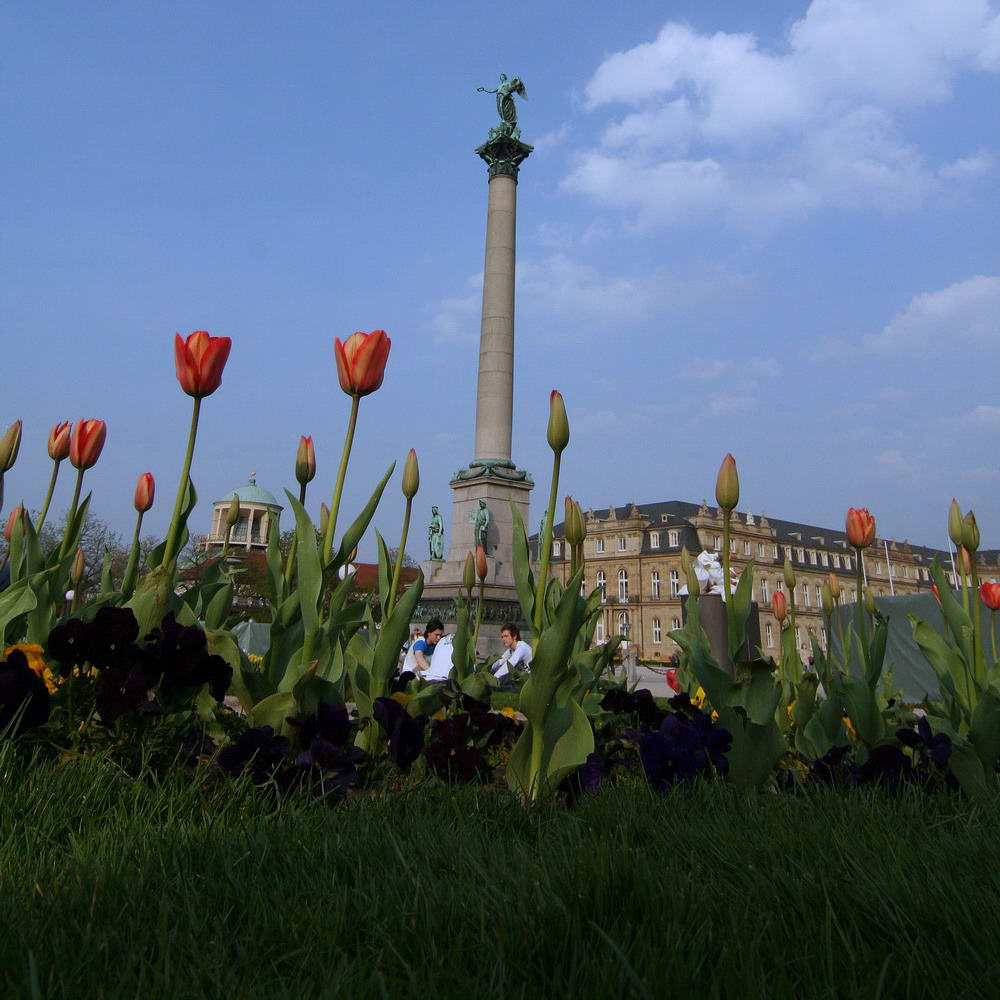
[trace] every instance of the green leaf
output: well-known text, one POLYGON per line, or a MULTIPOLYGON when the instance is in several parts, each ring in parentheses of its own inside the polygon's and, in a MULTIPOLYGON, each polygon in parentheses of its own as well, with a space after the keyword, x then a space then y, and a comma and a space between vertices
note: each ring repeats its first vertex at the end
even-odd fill
POLYGON ((400 651, 408 636, 409 626, 422 593, 424 580, 422 571, 418 569, 416 580, 401 596, 388 619, 383 621, 374 650, 371 672, 374 684, 371 698, 380 697, 384 692, 386 683, 396 672, 400 651))
POLYGON ((719 710, 740 697, 740 687, 726 671, 721 668, 711 653, 708 637, 700 623, 697 594, 686 597, 685 603, 687 622, 681 630, 672 631, 670 635, 686 655, 686 666, 704 690, 713 708, 719 710))
POLYGON ((205 611, 205 624, 208 629, 215 629, 223 627, 231 612, 234 593, 234 586, 231 579, 220 586, 213 595, 205 611))
POLYGON ((878 619, 870 647, 870 654, 866 676, 866 682, 870 688, 874 690, 882 674, 887 641, 889 630, 889 624, 887 619, 878 619))
POLYGON ((930 568, 930 572, 937 587, 942 612, 950 627, 963 659, 968 663, 972 663, 972 645, 971 638, 973 630, 972 621, 962 606, 956 599, 935 555, 930 568))
POLYGON ((533 621, 535 595, 529 544, 524 525, 517 506, 511 502, 511 509, 513 521, 512 538, 514 579, 523 619, 529 623, 533 621))
POLYGON ((294 695, 290 692, 278 692, 257 703, 248 714, 248 721, 251 727, 270 725, 276 735, 292 735, 293 730, 287 721, 288 717, 294 717, 296 710, 296 701, 294 695))
POLYGON ((315 633, 319 626, 319 609, 323 580, 315 528, 303 506, 293 494, 287 490, 285 492, 295 516, 297 547, 296 553, 297 581, 297 591, 302 620, 307 634, 315 633))
POLYGON ((869 749, 877 745, 884 736, 884 722, 873 692, 864 680, 850 675, 842 675, 840 683, 844 698, 844 705, 859 737, 869 749))
POLYGON ((384 616, 387 612, 387 605, 393 570, 388 548, 381 534, 376 530, 376 540, 378 555, 378 582, 380 605, 384 616))
POLYGON ((374 491, 365 507, 345 533, 335 556, 330 563, 329 569, 334 572, 345 563, 350 555, 359 544, 374 514, 386 485, 395 468, 395 462, 393 462, 374 491))
POLYGON ((1000 755, 1000 699, 992 686, 984 691, 972 713, 969 734, 969 739, 987 774, 993 773, 1000 755))
POLYGON ((734 634, 729 637, 729 649, 731 662, 735 664, 745 656, 744 649, 746 645, 749 628, 749 621, 752 610, 752 598, 753 576, 755 562, 752 558, 745 568, 731 597, 733 602, 734 634))
POLYGON ((16 642, 21 636, 12 634, 8 637, 8 628, 15 619, 33 610, 37 604, 36 596, 31 587, 29 580, 21 580, 0 593, 0 653, 10 643, 16 642))
POLYGON ((773 774, 776 763, 785 750, 784 740, 773 718, 763 725, 750 721, 743 709, 737 706, 728 706, 719 710, 719 723, 733 735, 732 747, 727 757, 729 761, 728 780, 738 788, 747 791, 760 788, 773 774))
POLYGON ((268 533, 268 541, 265 560, 268 586, 273 619, 275 610, 282 604, 286 596, 285 591, 284 569, 279 548, 280 529, 278 521, 273 521, 270 525, 268 533))
POLYGON ((798 729, 805 729, 813 715, 816 707, 816 698, 819 680, 815 674, 806 674, 799 683, 796 692, 795 704, 792 709, 792 719, 798 729))
POLYGON ((971 668, 967 666, 972 661, 964 659, 956 648, 948 644, 940 634, 929 624, 909 615, 913 636, 925 658, 939 678, 943 693, 947 693, 966 718, 970 715, 975 696, 975 682, 971 668))
POLYGON ((980 759, 974 748, 964 741, 952 744, 952 750, 949 760, 949 766, 963 790, 973 802, 990 802, 995 793, 995 784, 992 790, 987 783, 987 777, 980 759))
POLYGON ((173 580, 169 567, 161 565, 147 573, 141 578, 134 594, 125 606, 132 610, 139 625, 139 636, 140 640, 161 623, 163 619, 171 608, 173 593, 173 580))

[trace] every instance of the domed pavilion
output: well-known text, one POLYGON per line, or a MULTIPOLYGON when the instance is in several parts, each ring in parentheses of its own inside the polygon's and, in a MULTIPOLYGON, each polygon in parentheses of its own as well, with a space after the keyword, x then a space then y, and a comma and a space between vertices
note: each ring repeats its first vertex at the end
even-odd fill
POLYGON ((225 544, 226 520, 233 497, 238 495, 240 503, 240 514, 230 536, 230 552, 241 548, 248 552, 262 552, 266 550, 272 525, 276 531, 282 507, 271 492, 256 484, 255 473, 252 473, 247 484, 232 490, 222 498, 214 502, 210 532, 205 542, 205 549, 220 548, 225 544))

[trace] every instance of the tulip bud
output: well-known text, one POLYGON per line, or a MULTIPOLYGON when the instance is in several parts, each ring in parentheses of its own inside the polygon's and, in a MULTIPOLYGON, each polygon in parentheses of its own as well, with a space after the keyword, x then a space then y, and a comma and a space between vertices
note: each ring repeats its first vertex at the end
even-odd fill
POLYGON ((832 572, 828 574, 828 583, 833 601, 837 602, 841 594, 841 585, 838 577, 832 572))
POLYGON ((796 584, 796 578, 790 560, 786 557, 784 561, 783 570, 783 577, 785 585, 789 592, 793 594, 796 584))
POLYGON ((980 534, 974 512, 971 509, 965 516, 962 527, 962 543, 966 549, 973 553, 978 550, 980 543, 980 534))
POLYGON ((312 436, 301 436, 296 455, 295 474, 297 480, 301 486, 306 486, 316 475, 316 462, 312 436))
POLYGON ((240 513, 240 499, 238 495, 234 493, 225 520, 225 527, 228 532, 235 526, 239 519, 240 513))
POLYGON ((402 480, 402 493, 406 499, 412 499, 418 491, 419 487, 419 469, 416 452, 411 448, 408 454, 404 468, 402 480))
POLYGON ((477 546, 475 555, 476 569, 476 573, 480 582, 484 582, 488 573, 488 565, 485 551, 482 546, 477 546))
POLYGON ((948 521, 948 526, 949 536, 953 544, 957 546, 962 544, 962 534, 963 518, 960 506, 954 497, 949 508, 948 521))
POLYGON ((578 522, 581 543, 587 538, 587 530, 586 519, 580 504, 574 501, 575 508, 578 522))
POLYGON ((864 600, 866 608, 870 615, 874 615, 876 611, 876 605, 875 598, 870 588, 866 587, 864 590, 864 600))
POLYGON ((63 460, 69 455, 71 431, 71 423, 64 421, 54 425, 50 432, 48 442, 48 453, 51 459, 58 462, 63 460))
POLYGON ((325 537, 328 525, 330 513, 329 507, 324 503, 322 503, 320 508, 319 529, 319 533, 321 537, 325 537))
POLYGON ((941 600, 940 593, 936 584, 932 584, 930 589, 931 589, 932 594, 939 605, 941 604, 941 600))
POLYGON ((73 426, 70 438, 69 458, 72 465, 79 470, 86 470, 95 465, 100 455, 106 440, 106 425, 104 421, 95 419, 81 419, 73 426))
POLYGON ((686 577, 692 565, 692 562, 690 554, 686 548, 682 546, 680 553, 680 563, 682 572, 686 577))
POLYGON ((573 546, 581 544, 586 536, 586 531, 583 517, 580 508, 571 497, 567 496, 564 502, 564 530, 567 543, 573 546))
POLYGON ((668 686, 675 692, 679 694, 682 690, 681 686, 676 677, 677 673, 676 668, 669 668, 666 672, 666 679, 668 686))
POLYGON ((463 571, 463 586, 465 590, 471 592, 475 585, 476 571, 475 558, 471 550, 467 555, 463 571))
POLYGON ((772 596, 772 604, 774 616, 779 623, 783 623, 787 616, 787 599, 784 592, 776 590, 772 596))
POLYGON ((727 454, 722 463, 718 474, 716 486, 716 497, 719 508, 726 511, 732 511, 738 504, 740 492, 738 473, 735 460, 731 454, 727 454))
POLYGON ((556 454, 561 453, 568 445, 570 434, 568 420, 562 395, 556 390, 552 390, 550 394, 550 412, 547 431, 547 440, 550 447, 556 454))
POLYGON ((972 569, 972 563, 969 551, 963 546, 959 546, 958 550, 959 560, 961 568, 961 572, 967 576, 971 575, 972 569))
POLYGON ((822 598, 822 608, 825 615, 832 615, 834 608, 834 600, 828 580, 822 586, 821 592, 822 598))
POLYGON ((875 538, 876 524, 875 520, 867 509, 849 508, 846 517, 845 528, 849 543, 854 547, 860 550, 871 545, 875 538))
POLYGON ((10 513, 6 524, 3 531, 4 539, 9 543, 12 537, 15 525, 19 516, 24 515, 24 510, 23 506, 19 506, 12 509, 10 513))
POLYGON ((78 589, 85 569, 85 555, 83 547, 78 547, 72 565, 70 573, 70 580, 73 585, 74 589, 78 589))
POLYGON ((139 476, 135 489, 134 496, 134 506, 137 512, 141 513, 145 513, 152 507, 155 493, 155 483, 153 475, 148 472, 139 476))
POLYGON ((11 424, 0 439, 0 475, 9 470, 14 464, 17 457, 22 435, 22 422, 19 418, 11 424))

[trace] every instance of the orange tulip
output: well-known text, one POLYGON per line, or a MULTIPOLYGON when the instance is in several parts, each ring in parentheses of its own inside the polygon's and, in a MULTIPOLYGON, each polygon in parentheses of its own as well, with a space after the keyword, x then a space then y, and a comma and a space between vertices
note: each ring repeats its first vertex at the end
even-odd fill
POLYGON ((930 589, 936 601, 941 605, 941 599, 939 590, 936 584, 932 584, 930 589))
POLYGON ((834 573, 830 572, 828 575, 828 584, 830 588, 831 595, 835 602, 839 599, 841 592, 841 586, 839 578, 834 573))
POLYGON ((79 421, 73 426, 70 438, 69 456, 71 464, 76 468, 82 470, 88 469, 95 465, 100 455, 106 440, 106 425, 103 420, 89 419, 79 421))
POLYGON ((488 573, 488 566, 486 554, 483 546, 477 546, 475 559, 476 561, 476 572, 478 577, 481 582, 485 580, 488 573))
POLYGON ((223 371, 227 362, 232 344, 231 337, 212 337, 206 331, 195 331, 184 340, 179 334, 175 334, 175 363, 176 375, 184 392, 195 398, 202 398, 215 392, 221 384, 223 371))
POLYGON ((134 500, 134 506, 137 512, 141 513, 145 513, 152 507, 155 493, 155 483, 153 475, 149 471, 139 476, 135 489, 134 500))
POLYGON ((63 461, 69 454, 70 445, 71 425, 68 421, 64 421, 54 425, 50 432, 48 442, 48 455, 55 461, 63 461))
POLYGON ((994 611, 1000 610, 1000 583, 995 583, 983 582, 980 587, 980 596, 984 604, 990 609, 994 611))
POLYGON ((960 545, 958 548, 958 552, 961 572, 962 572, 967 576, 971 575, 972 569, 971 557, 968 549, 960 545))
POLYGON ((787 598, 783 591, 774 591, 772 598, 773 612, 776 619, 779 623, 783 623, 787 615, 787 598))
POLYGON ((316 476, 316 462, 313 441, 311 436, 301 436, 296 457, 295 472, 296 478, 300 485, 305 486, 316 476))
POLYGON ((25 513, 22 506, 18 506, 11 510, 8 520, 4 528, 3 533, 4 539, 8 542, 10 542, 16 522, 17 518, 25 513))
POLYGON ((340 384, 344 392, 353 396, 365 396, 375 391, 381 386, 392 341, 383 330, 375 330, 370 333, 356 332, 343 343, 337 338, 334 343, 335 354, 340 384))
POLYGON ((867 509, 850 508, 847 513, 846 520, 846 533, 850 544, 857 549, 868 548, 874 540, 876 528, 875 520, 867 509))

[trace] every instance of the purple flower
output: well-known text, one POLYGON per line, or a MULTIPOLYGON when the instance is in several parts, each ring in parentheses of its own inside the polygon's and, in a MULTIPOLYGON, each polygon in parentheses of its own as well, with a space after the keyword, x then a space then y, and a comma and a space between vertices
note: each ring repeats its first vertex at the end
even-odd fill
POLYGON ((407 772, 419 755, 423 747, 423 735, 427 720, 427 716, 412 717, 403 706, 393 699, 385 697, 375 699, 373 709, 375 720, 386 732, 388 739, 388 757, 403 773, 407 772))
POLYGON ((50 712, 50 697, 44 681, 30 668, 26 657, 21 650, 12 650, 6 661, 0 662, 0 737, 13 736, 42 725, 48 720, 50 712))

